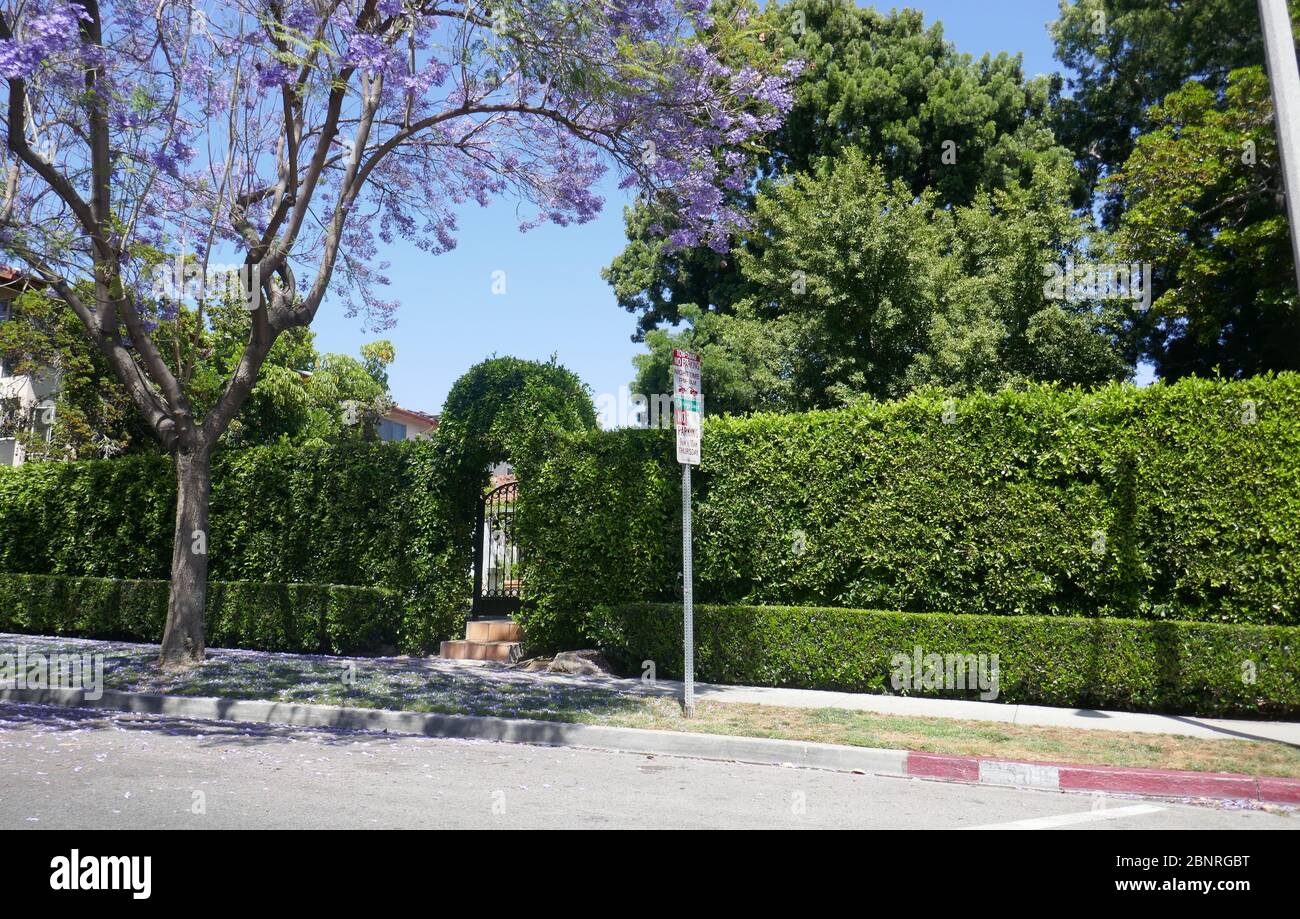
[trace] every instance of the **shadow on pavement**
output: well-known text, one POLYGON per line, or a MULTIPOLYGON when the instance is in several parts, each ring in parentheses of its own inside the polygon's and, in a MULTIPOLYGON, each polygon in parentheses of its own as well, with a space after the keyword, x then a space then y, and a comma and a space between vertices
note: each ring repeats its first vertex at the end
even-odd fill
POLYGON ((385 740, 394 741, 412 739, 412 735, 329 727, 305 727, 237 722, 212 721, 164 716, 129 714, 89 709, 77 709, 48 705, 2 702, 0 706, 0 740, 9 731, 26 729, 48 734, 94 731, 109 731, 191 737, 205 746, 217 747, 270 745, 309 740, 328 745, 343 746, 385 740))

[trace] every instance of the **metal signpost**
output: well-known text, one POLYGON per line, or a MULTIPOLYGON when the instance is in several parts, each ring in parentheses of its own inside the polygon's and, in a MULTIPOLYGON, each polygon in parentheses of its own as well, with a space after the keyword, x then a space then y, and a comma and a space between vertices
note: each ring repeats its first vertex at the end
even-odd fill
POLYGON ((1274 104, 1276 128, 1296 273, 1300 283, 1300 76, 1298 72, 1294 39, 1286 0, 1259 0, 1259 9, 1264 39, 1267 70, 1274 104))
POLYGON ((684 664, 684 688, 683 705, 687 718, 694 715, 693 570, 691 488, 691 467, 700 463, 702 402, 700 360, 698 355, 674 348, 673 366, 674 410, 677 460, 682 464, 683 554, 684 664))

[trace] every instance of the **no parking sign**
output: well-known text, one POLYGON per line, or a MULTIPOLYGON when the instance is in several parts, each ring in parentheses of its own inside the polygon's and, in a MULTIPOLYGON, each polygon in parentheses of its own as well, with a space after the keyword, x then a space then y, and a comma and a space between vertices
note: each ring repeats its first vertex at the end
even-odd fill
POLYGON ((691 515, 691 466, 700 464, 701 444, 702 394, 700 360, 697 354, 674 348, 673 355, 674 418, 677 460, 682 464, 683 556, 684 670, 683 706, 687 717, 694 715, 693 566, 691 515))
POLYGON ((676 432, 677 459, 681 464, 700 465, 702 404, 700 359, 699 355, 674 348, 673 354, 674 424, 676 432))

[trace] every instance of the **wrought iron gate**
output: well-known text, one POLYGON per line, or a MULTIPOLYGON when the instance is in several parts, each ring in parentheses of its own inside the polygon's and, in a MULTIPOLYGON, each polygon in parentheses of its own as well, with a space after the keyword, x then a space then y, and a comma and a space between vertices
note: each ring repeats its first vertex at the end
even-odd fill
POLYGON ((518 550, 514 529, 514 513, 518 492, 518 482, 509 482, 495 488, 485 496, 478 510, 476 533, 477 557, 475 567, 475 588, 471 612, 475 616, 493 616, 514 614, 520 607, 520 580, 518 574, 518 550))

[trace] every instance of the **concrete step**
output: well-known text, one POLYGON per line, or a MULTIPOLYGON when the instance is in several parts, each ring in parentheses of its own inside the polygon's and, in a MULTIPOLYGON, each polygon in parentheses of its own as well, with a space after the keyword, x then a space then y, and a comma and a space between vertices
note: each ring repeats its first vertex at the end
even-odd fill
POLYGON ((522 631, 518 623, 509 619, 486 619, 467 621, 466 639, 472 641, 499 642, 520 642, 523 638, 522 631))
POLYGON ((491 661, 506 663, 514 663, 519 659, 521 651, 521 643, 516 641, 467 640, 442 641, 440 648, 440 656, 445 659, 491 661))

